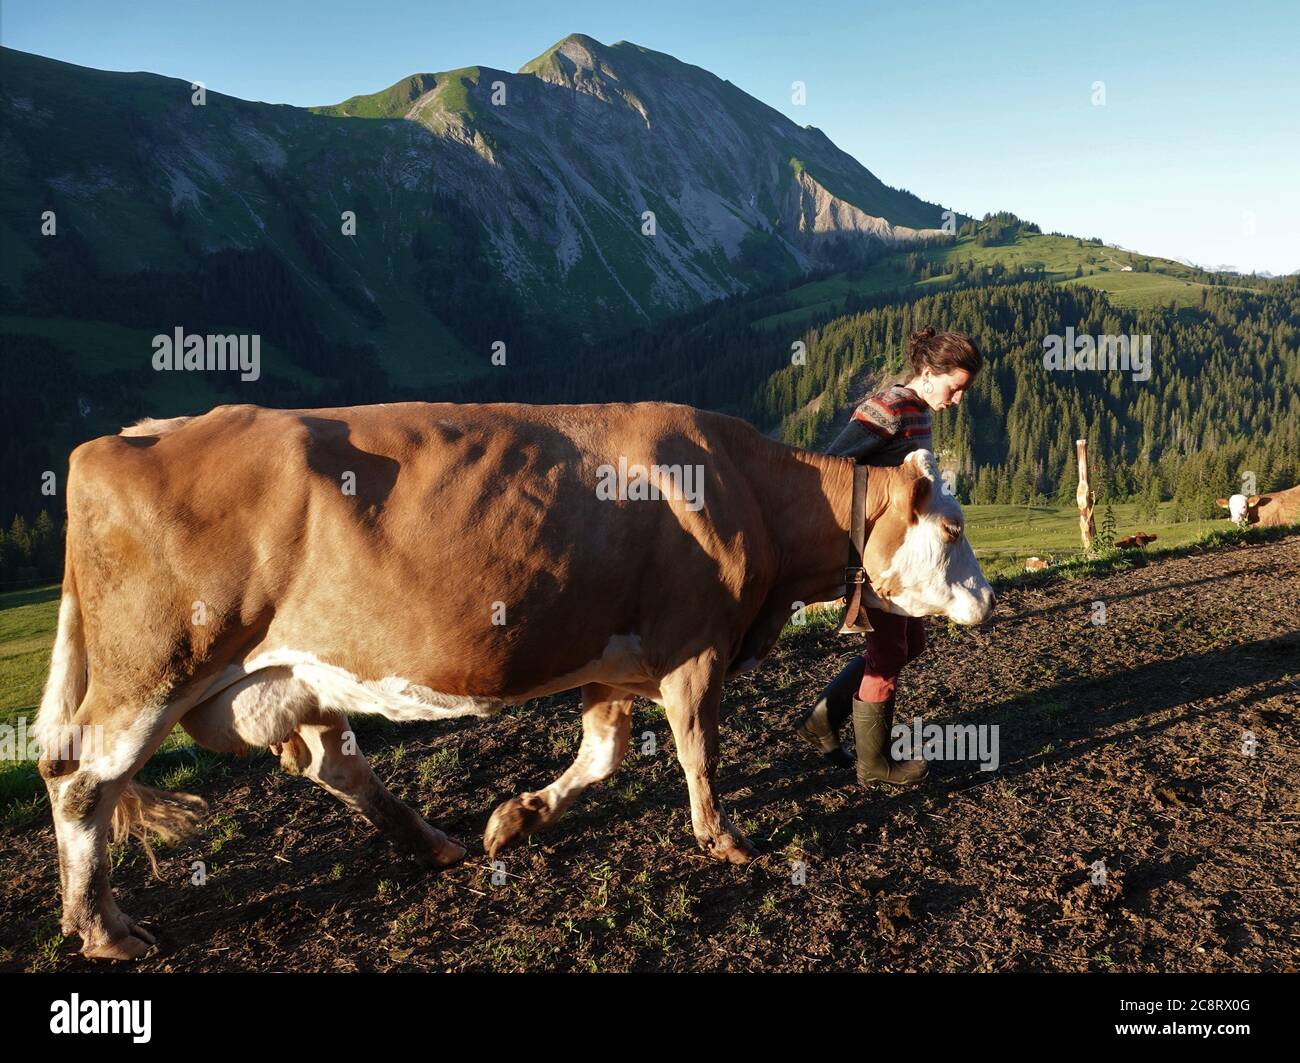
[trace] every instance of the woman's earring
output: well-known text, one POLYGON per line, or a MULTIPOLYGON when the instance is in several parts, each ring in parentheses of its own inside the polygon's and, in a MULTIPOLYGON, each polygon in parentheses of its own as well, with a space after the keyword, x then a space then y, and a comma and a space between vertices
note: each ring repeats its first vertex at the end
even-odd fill
POLYGON ((930 378, 923 378, 922 389, 923 393, 929 394, 932 389, 932 384, 930 378))

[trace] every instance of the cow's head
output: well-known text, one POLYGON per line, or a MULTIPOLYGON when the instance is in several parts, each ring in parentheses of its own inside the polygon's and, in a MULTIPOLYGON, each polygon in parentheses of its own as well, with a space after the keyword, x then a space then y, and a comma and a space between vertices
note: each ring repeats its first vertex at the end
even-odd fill
POLYGON ((1258 506, 1262 496, 1247 496, 1243 494, 1235 494, 1228 499, 1218 498, 1217 502, 1218 506, 1229 510, 1230 517, 1233 522, 1240 524, 1258 523, 1258 506))
POLYGON ((864 565, 873 591, 888 611, 916 617, 941 615, 963 625, 981 624, 990 616, 996 596, 981 571, 964 531, 963 511, 953 496, 944 491, 934 455, 927 450, 911 452, 888 483, 888 497, 883 511, 876 517, 865 546, 864 565))

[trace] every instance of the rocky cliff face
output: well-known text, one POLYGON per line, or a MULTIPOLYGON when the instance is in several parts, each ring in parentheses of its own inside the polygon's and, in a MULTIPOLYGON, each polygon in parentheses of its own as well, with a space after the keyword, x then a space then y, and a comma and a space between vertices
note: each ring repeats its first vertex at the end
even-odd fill
MULTIPOLYGON (((494 247, 513 280, 530 287, 560 285, 583 260, 591 258, 624 300, 638 313, 651 316, 664 305, 677 309, 746 289, 754 260, 798 272, 814 266, 827 237, 845 236, 894 243, 938 236, 942 209, 885 186, 815 129, 803 128, 708 72, 627 42, 607 47, 588 37, 574 34, 514 74, 481 69, 430 76, 403 114, 445 142, 472 149, 478 160, 447 157, 436 178, 454 188, 488 224, 494 247)), ((346 114, 366 111, 356 104, 321 111, 346 114)))

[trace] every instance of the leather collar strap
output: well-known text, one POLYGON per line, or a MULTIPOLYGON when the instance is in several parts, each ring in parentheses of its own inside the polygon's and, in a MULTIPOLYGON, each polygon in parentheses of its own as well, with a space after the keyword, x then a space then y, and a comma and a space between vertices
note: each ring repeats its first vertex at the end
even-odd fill
POLYGON ((839 633, 868 633, 873 630, 862 603, 863 592, 868 583, 862 561, 866 537, 866 518, 865 509, 868 477, 867 466, 859 464, 854 466, 848 560, 845 573, 846 606, 839 633))

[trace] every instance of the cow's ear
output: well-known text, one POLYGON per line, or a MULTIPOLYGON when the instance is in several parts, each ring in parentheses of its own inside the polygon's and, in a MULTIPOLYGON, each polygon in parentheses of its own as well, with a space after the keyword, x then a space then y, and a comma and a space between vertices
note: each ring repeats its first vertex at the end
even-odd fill
POLYGON ((909 487, 908 510, 908 523, 915 523, 920 515, 928 509, 935 482, 923 474, 919 474, 909 487))
POLYGON ((1218 507, 1226 509, 1230 508, 1228 500, 1223 498, 1216 499, 1218 507))
POLYGON ((1256 508, 1260 502, 1263 496, 1250 496, 1247 500, 1247 508, 1256 508))

